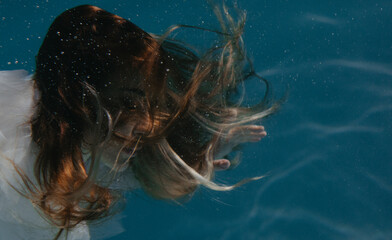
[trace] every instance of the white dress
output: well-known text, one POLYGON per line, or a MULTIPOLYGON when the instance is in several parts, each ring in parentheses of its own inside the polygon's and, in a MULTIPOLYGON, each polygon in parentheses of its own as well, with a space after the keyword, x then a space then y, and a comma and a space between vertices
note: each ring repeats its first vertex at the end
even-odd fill
MULTIPOLYGON (((0 71, 0 239, 10 239, 14 240, 23 239, 53 239, 58 230, 47 222, 33 206, 30 200, 22 196, 11 187, 10 184, 18 188, 20 180, 10 161, 14 161, 28 176, 33 177, 32 171, 36 155, 34 145, 31 140, 31 130, 29 124, 26 124, 30 118, 33 112, 34 98, 34 90, 32 84, 31 78, 25 70, 17 70, 15 71, 0 71)), ((119 217, 110 219, 110 221, 99 226, 90 227, 84 222, 68 233, 68 239, 73 240, 87 240, 92 238, 91 235, 98 236, 93 239, 100 239, 115 235, 124 230, 119 221, 119 217)))

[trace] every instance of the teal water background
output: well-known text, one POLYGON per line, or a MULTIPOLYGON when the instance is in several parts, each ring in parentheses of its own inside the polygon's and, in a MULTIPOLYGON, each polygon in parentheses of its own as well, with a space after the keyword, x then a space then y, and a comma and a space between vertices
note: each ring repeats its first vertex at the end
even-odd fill
MULTIPOLYGON (((342 1, 238 0, 239 7, 246 10, 248 18, 244 36, 244 40, 258 72, 272 83, 278 96, 283 94, 286 85, 290 86, 289 99, 278 113, 263 121, 269 135, 259 143, 245 145, 242 164, 233 171, 221 172, 217 175, 217 181, 224 183, 233 183, 245 177, 262 175, 268 173, 268 177, 260 181, 250 183, 234 191, 221 193, 203 189, 196 193, 193 199, 182 206, 170 203, 153 200, 139 191, 127 195, 127 206, 121 218, 126 232, 110 239, 156 239, 219 240, 299 239, 310 240, 319 239, 392 240, 392 0, 374 1, 342 1)), ((38 1, 0 0, 0 70, 21 69, 34 71, 34 58, 49 26, 56 16, 67 8, 86 3, 93 4, 129 19, 148 32, 161 33, 169 26, 180 23, 214 28, 218 26, 208 5, 202 1, 152 0, 104 1, 54 0, 38 1)), ((192 39, 202 44, 205 40, 201 37, 192 39)))

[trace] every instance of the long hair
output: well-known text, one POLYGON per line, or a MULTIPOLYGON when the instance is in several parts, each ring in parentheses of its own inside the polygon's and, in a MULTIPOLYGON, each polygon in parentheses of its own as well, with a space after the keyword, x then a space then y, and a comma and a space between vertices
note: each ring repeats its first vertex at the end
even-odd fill
POLYGON ((99 166, 103 161, 111 166, 114 174, 121 169, 125 168, 132 172, 145 191, 155 198, 175 200, 193 192, 201 185, 220 191, 230 190, 243 182, 229 187, 213 183, 213 159, 220 142, 231 128, 259 120, 275 111, 277 105, 269 102, 269 86, 267 81, 256 75, 251 62, 246 55, 241 36, 245 21, 245 15, 241 13, 237 22, 217 7, 213 8, 221 25, 221 30, 215 32, 220 40, 219 44, 204 52, 195 51, 169 36, 178 29, 190 27, 178 25, 171 28, 163 36, 152 36, 130 22, 94 6, 84 5, 66 11, 56 18, 50 27, 36 58, 36 72, 33 78, 39 95, 35 113, 31 119, 32 137, 39 149, 35 164, 36 183, 21 174, 30 198, 51 222, 60 229, 58 237, 63 230, 69 230, 81 222, 101 219, 113 213, 122 193, 111 189, 109 184, 101 184, 99 177, 99 166), (251 107, 241 107, 241 97, 235 97, 244 81, 254 76, 266 84, 266 91, 258 104, 251 107), (119 154, 113 159, 102 160, 106 147, 114 144, 120 146, 119 154), (129 157, 120 160, 120 152, 128 152, 129 157))

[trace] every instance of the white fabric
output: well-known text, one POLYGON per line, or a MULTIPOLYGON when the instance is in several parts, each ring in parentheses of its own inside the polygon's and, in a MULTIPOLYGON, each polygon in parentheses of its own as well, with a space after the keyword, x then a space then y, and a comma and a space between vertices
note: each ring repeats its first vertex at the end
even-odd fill
MULTIPOLYGON (((18 176, 9 160, 14 161, 28 176, 32 176, 32 168, 36 155, 34 145, 31 140, 31 133, 30 126, 26 123, 31 116, 33 111, 34 95, 31 78, 25 70, 17 70, 15 71, 0 71, 0 239, 41 239, 53 239, 58 230, 45 221, 29 200, 17 193, 10 185, 18 187, 18 176)), ((75 240, 86 240, 90 239, 89 227, 83 223, 76 228, 69 232, 68 239, 75 240)))

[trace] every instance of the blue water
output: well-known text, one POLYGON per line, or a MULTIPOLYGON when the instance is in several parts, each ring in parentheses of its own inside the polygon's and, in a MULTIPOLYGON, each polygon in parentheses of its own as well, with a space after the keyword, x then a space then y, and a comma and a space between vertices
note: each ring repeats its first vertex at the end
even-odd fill
MULTIPOLYGON (((278 113, 263 122, 269 135, 259 143, 245 146, 242 164, 235 170, 217 174, 217 181, 225 183, 233 183, 245 177, 262 175, 268 173, 268 177, 260 181, 250 183, 234 191, 221 193, 203 189, 197 193, 191 201, 183 205, 153 200, 141 192, 130 193, 127 198, 127 207, 121 218, 127 231, 111 239, 160 239, 217 240, 302 239, 306 240, 323 239, 383 240, 392 239, 392 30, 392 0, 374 1, 328 1, 238 0, 238 5, 247 11, 248 19, 244 36, 247 47, 259 73, 272 83, 278 96, 283 94, 288 84, 290 91, 289 99, 278 113)), ((67 8, 87 2, 83 1, 59 0, 36 1, 0 0, 0 70, 21 69, 34 70, 34 59, 46 31, 54 17, 67 8)), ((171 25, 181 23, 209 27, 217 26, 207 5, 201 1, 181 0, 164 1, 143 0, 133 1, 108 0, 89 2, 129 19, 147 31, 159 33, 171 25)))

